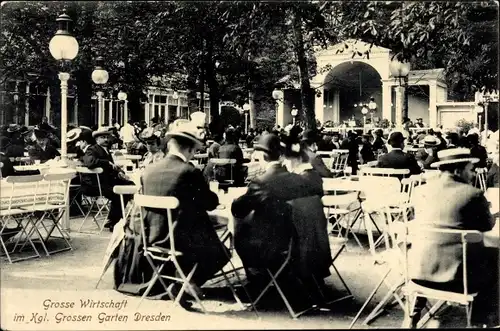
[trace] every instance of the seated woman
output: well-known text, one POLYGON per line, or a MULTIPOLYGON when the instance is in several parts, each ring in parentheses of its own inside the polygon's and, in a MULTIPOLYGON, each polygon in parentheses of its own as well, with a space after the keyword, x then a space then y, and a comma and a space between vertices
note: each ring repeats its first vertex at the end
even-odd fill
POLYGON ((155 163, 163 159, 165 156, 164 152, 161 149, 161 145, 160 132, 155 132, 153 128, 146 128, 141 134, 141 138, 146 144, 148 150, 143 159, 139 167, 146 167, 147 165, 155 163))
MULTIPOLYGON (((301 280, 303 285, 307 288, 312 300, 316 303, 322 303, 324 299, 322 295, 328 293, 324 280, 324 278, 330 275, 329 268, 332 261, 327 228, 327 221, 324 212, 321 196, 315 195, 292 200, 290 203, 292 206, 292 217, 295 229, 296 249, 292 257, 294 270, 301 280), (318 284, 321 291, 323 293, 318 292, 318 284)), ((318 192, 322 192, 322 178, 309 162, 307 151, 307 144, 292 132, 290 136, 281 137, 285 141, 284 164, 289 172, 295 173, 305 177, 312 186, 316 187, 318 192)))

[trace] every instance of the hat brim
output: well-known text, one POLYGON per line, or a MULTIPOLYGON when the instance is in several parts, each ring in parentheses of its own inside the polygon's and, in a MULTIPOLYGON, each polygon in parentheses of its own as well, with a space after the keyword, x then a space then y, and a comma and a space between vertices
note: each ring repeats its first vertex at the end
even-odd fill
POLYGON ((195 147, 199 148, 200 147, 203 145, 202 141, 201 141, 194 136, 190 134, 183 132, 167 132, 165 136, 166 141, 170 140, 172 138, 178 137, 182 137, 190 140, 194 142, 195 143, 195 147))
POLYGON ((109 136, 113 134, 110 132, 93 132, 92 135, 93 138, 96 138, 102 136, 109 136))
POLYGON ((477 158, 470 157, 468 158, 463 158, 453 159, 435 162, 430 165, 431 167, 436 168, 442 165, 448 164, 459 163, 468 163, 470 162, 474 164, 475 163, 479 162, 479 159, 477 158))
POLYGON ((68 131, 67 140, 68 143, 71 142, 78 140, 82 132, 82 130, 77 128, 78 129, 74 129, 69 132, 68 131))

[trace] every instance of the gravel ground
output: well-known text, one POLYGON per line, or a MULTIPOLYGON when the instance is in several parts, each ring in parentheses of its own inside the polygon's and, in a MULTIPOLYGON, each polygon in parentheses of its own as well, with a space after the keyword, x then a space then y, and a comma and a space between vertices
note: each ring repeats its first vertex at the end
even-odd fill
MULTIPOLYGON (((144 300, 138 308, 139 298, 127 296, 112 290, 112 270, 108 270, 97 290, 95 286, 100 275, 102 259, 110 236, 109 232, 87 234, 71 232, 73 250, 45 257, 9 264, 3 260, 1 274, 1 330, 91 330, 118 329, 122 330, 143 329, 282 329, 286 328, 303 329, 324 328, 333 329, 348 328, 352 320, 380 278, 385 267, 374 265, 366 247, 361 249, 354 240, 350 240, 348 248, 336 261, 336 266, 348 284, 354 295, 354 299, 334 304, 329 312, 317 311, 302 316, 295 320, 291 319, 285 307, 271 310, 259 309, 260 320, 253 312, 243 310, 226 294, 223 299, 210 297, 203 302, 209 314, 189 312, 173 305, 172 301, 144 300), (80 301, 89 299, 105 301, 126 302, 126 306, 119 308, 82 308, 80 301), (74 307, 43 308, 51 302, 74 302, 74 307), (64 316, 90 316, 88 321, 63 321, 64 316), (164 320, 144 321, 148 314, 164 320)), ((355 327, 360 328, 400 328, 403 316, 402 308, 396 306, 379 317, 369 326, 362 325, 363 318, 381 300, 387 289, 383 286, 363 314, 355 327)), ((451 308, 446 314, 441 323, 441 327, 464 327, 464 314, 462 309, 451 308)), ((332 276, 328 282, 335 288, 339 288, 339 281, 332 276)), ((76 226, 80 221, 72 221, 76 226)))

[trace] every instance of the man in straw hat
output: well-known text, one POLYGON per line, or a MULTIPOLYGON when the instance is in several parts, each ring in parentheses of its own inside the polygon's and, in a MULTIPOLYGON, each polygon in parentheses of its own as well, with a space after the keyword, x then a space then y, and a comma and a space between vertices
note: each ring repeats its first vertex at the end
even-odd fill
MULTIPOLYGON (((217 195, 211 191, 200 170, 196 169, 190 162, 197 150, 203 146, 196 124, 190 122, 180 124, 166 134, 168 153, 163 159, 145 168, 142 178, 143 193, 147 195, 162 196, 175 196, 179 201, 179 206, 174 213, 174 219, 177 223, 174 234, 176 247, 183 254, 179 261, 183 271, 187 273, 197 264, 197 268, 191 280, 195 288, 199 288, 225 265, 229 260, 229 253, 221 242, 206 212, 216 208, 219 203, 217 195)), ((151 244, 169 248, 167 237, 170 230, 166 227, 167 221, 167 214, 165 210, 146 210, 144 221, 149 230, 147 241, 151 244)), ((175 296, 179 293, 181 285, 176 283, 170 285, 169 290, 175 296)), ((191 307, 184 294, 181 300, 181 305, 185 308, 191 307)), ((154 287, 151 295, 159 294, 154 287)), ((162 286, 157 289, 162 292, 162 286)))
MULTIPOLYGON (((82 192, 88 196, 99 196, 99 183, 100 183, 102 193, 110 202, 110 210, 108 215, 108 219, 104 225, 104 227, 112 231, 113 227, 122 217, 122 212, 120 200, 120 196, 113 192, 114 185, 135 185, 132 181, 128 180, 119 166, 115 165, 109 150, 109 139, 112 133, 106 126, 93 132, 92 137, 96 140, 96 144, 87 147, 85 153, 81 159, 84 166, 90 169, 102 168, 103 172, 99 175, 99 181, 98 183, 96 175, 82 175, 82 192)), ((132 196, 124 196, 125 206, 132 196)))
MULTIPOLYGON (((470 183, 474 177, 473 164, 478 162, 477 158, 472 157, 469 150, 464 148, 445 149, 438 153, 439 162, 432 163, 432 167, 437 168, 441 171, 439 177, 416 189, 413 196, 415 207, 415 222, 419 222, 419 226, 435 228, 486 231, 491 230, 495 223, 489 208, 489 204, 482 191, 473 187, 470 183)), ((450 243, 450 238, 436 235, 431 241, 414 239, 408 257, 410 278, 418 284, 433 288, 450 291, 463 292, 462 257, 462 246, 460 237, 450 243)), ((469 294, 479 290, 479 295, 475 298, 472 312, 474 321, 483 324, 492 322, 498 324, 498 318, 492 310, 498 311, 498 292, 498 248, 492 249, 485 247, 482 242, 478 244, 469 244, 467 262, 469 294), (491 321, 484 320, 489 313, 491 321)), ((420 316, 421 311, 425 306, 426 300, 418 299, 412 320, 415 326, 420 316)))
POLYGON ((390 134, 388 142, 392 149, 390 152, 383 155, 378 159, 377 167, 383 168, 406 169, 410 169, 410 175, 419 174, 421 170, 414 156, 408 153, 403 152, 405 138, 402 132, 394 131, 390 134))

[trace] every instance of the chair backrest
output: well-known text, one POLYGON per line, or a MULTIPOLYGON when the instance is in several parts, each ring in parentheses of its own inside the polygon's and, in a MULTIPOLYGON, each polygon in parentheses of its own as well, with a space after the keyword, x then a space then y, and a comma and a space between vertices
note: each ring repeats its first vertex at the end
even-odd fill
MULTIPOLYGON (((468 268, 467 250, 469 244, 480 243, 483 241, 483 235, 481 232, 474 230, 460 230, 434 227, 428 226, 417 221, 408 222, 407 230, 404 236, 403 242, 405 271, 405 279, 409 281, 409 276, 408 272, 409 268, 408 250, 408 243, 418 241, 420 245, 423 242, 431 242, 438 240, 441 242, 460 243, 462 250, 462 271, 464 295, 468 295, 468 268)), ((434 253, 438 254, 441 252, 436 252, 434 253)))
POLYGON ((179 202, 177 198, 173 197, 144 195, 142 194, 134 194, 134 203, 136 208, 140 208, 140 216, 141 232, 143 243, 145 249, 150 246, 148 245, 145 229, 143 209, 145 208, 162 209, 167 211, 167 219, 169 232, 168 236, 170 244, 170 249, 175 253, 175 248, 174 231, 176 222, 173 221, 172 210, 178 208, 179 202))
MULTIPOLYGON (((120 201, 122 210, 122 214, 125 220, 126 219, 127 219, 126 207, 124 202, 124 198, 123 195, 132 195, 136 194, 140 192, 141 188, 140 186, 132 185, 115 185, 113 188, 113 192, 116 194, 120 195, 120 201)), ((129 209, 133 211, 134 208, 129 209)))
POLYGON ((47 183, 45 199, 45 204, 57 205, 64 206, 68 204, 69 200, 69 192, 70 184, 71 180, 75 177, 76 173, 74 170, 73 172, 55 173, 49 173, 44 175, 44 182, 47 183))
POLYGON ((357 192, 361 191, 360 188, 360 182, 352 180, 348 177, 346 178, 323 178, 323 191, 329 194, 333 192, 343 192, 348 191, 357 192))
POLYGON ((408 202, 412 202, 412 195, 414 191, 415 187, 419 186, 426 183, 423 173, 418 175, 413 175, 408 178, 403 178, 401 181, 401 192, 407 194, 408 198, 408 202))
POLYGON ((232 159, 214 158, 210 159, 210 160, 213 165, 232 165, 236 164, 236 159, 232 159))
POLYGON ((362 186, 362 190, 367 199, 372 199, 383 200, 391 196, 394 196, 401 193, 401 183, 399 179, 394 177, 368 176, 363 176, 359 177, 360 186, 362 186))
POLYGON ((409 169, 403 169, 383 168, 369 167, 365 167, 361 169, 360 170, 360 174, 363 176, 398 176, 411 174, 409 169))
POLYGON ((11 184, 10 187, 10 193, 5 201, 2 193, 1 200, 2 198, 2 204, 1 208, 10 210, 14 208, 24 207, 34 205, 37 200, 37 196, 39 193, 39 187, 40 183, 43 179, 43 175, 31 175, 27 176, 10 176, 5 179, 7 183, 11 184), (6 201, 7 206, 3 205, 6 201))
POLYGON ((476 173, 476 181, 475 186, 477 187, 478 185, 483 192, 486 191, 487 187, 486 186, 486 175, 488 171, 488 169, 486 168, 477 168, 475 169, 476 173))
POLYGON ((334 150, 330 152, 331 162, 331 170, 336 171, 345 171, 345 170, 347 166, 347 161, 349 153, 349 150, 344 150, 338 149, 340 150, 334 150))
POLYGON ((100 181, 100 177, 99 175, 103 173, 103 169, 101 168, 90 169, 86 167, 78 166, 74 169, 79 173, 80 177, 81 180, 82 176, 83 175, 95 175, 97 179, 99 194, 101 197, 102 195, 102 190, 100 181))
POLYGON ((333 207, 348 206, 358 201, 359 192, 353 192, 351 193, 344 194, 338 195, 326 195, 322 197, 322 202, 325 207, 333 207))

